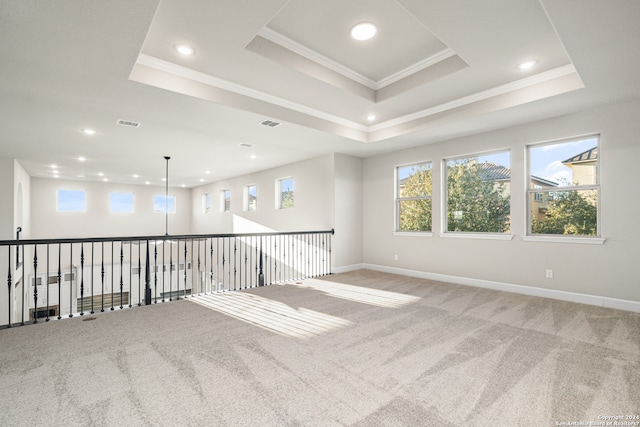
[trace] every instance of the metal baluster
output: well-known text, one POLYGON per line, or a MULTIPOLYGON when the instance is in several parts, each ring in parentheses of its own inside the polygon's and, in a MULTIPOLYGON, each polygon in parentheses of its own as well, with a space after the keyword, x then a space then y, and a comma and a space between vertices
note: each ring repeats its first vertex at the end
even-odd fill
POLYGON ((149 244, 149 240, 146 240, 145 271, 145 305, 151 305, 151 300, 150 273, 150 263, 149 244))
MULTIPOLYGON (((166 249, 167 244, 166 243, 166 238, 163 242, 162 260, 163 264, 162 273, 162 297, 161 302, 165 302, 165 280, 166 274, 166 249)), ((169 250, 171 250, 171 244, 169 241, 169 250)), ((169 268, 169 275, 171 274, 170 267, 169 268)))
POLYGON ((168 267, 169 273, 169 282, 170 288, 169 297, 170 295, 169 301, 172 301, 173 297, 172 286, 172 274, 173 266, 172 255, 173 251, 172 249, 173 247, 171 242, 169 242, 169 250, 170 256, 169 269, 168 267))
POLYGON ((104 242, 105 241, 101 242, 101 312, 104 312, 104 280, 105 276, 104 259, 104 242))
MULTIPOLYGON (((8 328, 12 328, 11 307, 11 302, 12 278, 11 271, 13 267, 11 263, 11 253, 12 249, 10 245, 8 248, 8 270, 7 268, 8 273, 7 282, 8 290, 7 294, 8 300, 8 328)), ((16 243, 16 253, 19 249, 16 243)))
POLYGON ((48 322, 50 321, 49 312, 50 311, 49 304, 50 299, 49 284, 49 274, 50 250, 50 246, 47 242, 46 251, 46 266, 45 270, 46 274, 46 305, 46 317, 45 321, 48 322))
POLYGON ((272 257, 274 264, 274 271, 273 280, 269 283, 276 283, 278 279, 277 258, 278 253, 277 248, 277 243, 278 237, 274 235, 274 247, 273 252, 274 256, 272 256, 272 257))
POLYGON ((95 253, 94 246, 94 242, 91 242, 91 309, 90 314, 94 314, 94 251, 95 253))
POLYGON ((132 292, 133 294, 132 287, 132 264, 133 266, 132 249, 133 241, 129 241, 129 249, 130 247, 129 256, 129 263, 130 269, 129 267, 130 272, 129 283, 129 306, 131 309, 132 305, 132 292))
POLYGON ((58 311, 58 319, 59 321, 62 317, 61 318, 62 310, 62 302, 61 283, 62 285, 61 276, 61 245, 59 242, 58 253, 58 269, 57 273, 58 287, 58 306, 59 304, 58 311))
POLYGON ((110 310, 113 311, 114 309, 114 241, 111 241, 111 306, 110 310))
POLYGON ((73 261, 73 245, 74 244, 70 243, 70 274, 69 299, 70 303, 69 310, 70 310, 69 317, 73 317, 73 284, 74 280, 73 261))
POLYGON ((233 283, 234 281, 234 292, 236 289, 237 267, 237 237, 234 237, 234 252, 233 256, 234 276, 233 283))
MULTIPOLYGON (((210 270, 211 268, 210 277, 210 281, 212 288, 214 285, 215 281, 214 276, 213 261, 214 255, 213 242, 213 238, 211 238, 210 243, 210 270)), ((215 284, 216 290, 217 292, 217 284, 215 284)))
MULTIPOLYGON (((202 285, 201 281, 202 279, 201 265, 200 254, 201 246, 201 242, 202 241, 198 240, 198 253, 197 258, 198 272, 198 276, 196 282, 198 290, 198 295, 202 294, 201 293, 202 285)), ((205 264, 204 268, 206 272, 206 257, 205 259, 205 264)), ((192 257, 193 255, 193 249, 192 251, 192 257)), ((193 246, 193 242, 192 240, 192 244, 193 246)), ((206 245, 206 240, 205 243, 206 245)))
POLYGON ((33 324, 38 323, 37 317, 38 311, 37 300, 38 298, 37 283, 37 264, 38 266, 37 257, 37 245, 34 245, 34 258, 33 262, 34 268, 34 314, 33 324))
POLYGON ((223 284, 222 282, 223 292, 225 289, 225 252, 226 254, 225 247, 225 242, 226 238, 223 238, 222 241, 222 276, 223 284))
POLYGON ((120 250, 120 283, 119 281, 120 289, 120 307, 119 307, 122 311, 123 307, 123 257, 124 259, 123 250, 123 242, 121 239, 120 250))
POLYGON ((247 280, 248 274, 248 263, 249 261, 247 253, 247 246, 246 237, 244 237, 242 241, 243 242, 244 252, 245 257, 244 258, 244 265, 245 273, 244 286, 245 290, 247 287, 247 283, 249 282, 250 284, 250 280, 247 280))
POLYGON ((22 290, 21 297, 20 299, 22 304, 21 315, 21 326, 25 325, 25 303, 24 299, 26 294, 25 291, 25 283, 26 279, 25 270, 25 264, 24 260, 25 248, 23 244, 22 246, 23 260, 21 264, 22 276, 22 290))
POLYGON ((259 263, 258 282, 258 286, 264 286, 265 282, 263 267, 263 246, 262 242, 263 240, 263 236, 260 236, 260 248, 259 263))
POLYGON ((138 272, 139 292, 139 299, 138 306, 141 306, 142 297, 141 288, 141 278, 142 274, 141 265, 141 246, 142 242, 138 240, 138 272))
POLYGON ((157 247, 158 245, 156 240, 154 247, 154 298, 154 304, 157 304, 157 270, 158 272, 157 265, 157 247))
POLYGON ((80 281, 81 279, 80 292, 80 301, 81 303, 80 316, 84 316, 84 276, 83 272, 84 266, 84 245, 85 244, 81 243, 81 274, 80 281))
POLYGON ((187 253, 188 255, 187 246, 187 240, 185 240, 184 247, 184 298, 187 298, 186 294, 187 280, 187 253))

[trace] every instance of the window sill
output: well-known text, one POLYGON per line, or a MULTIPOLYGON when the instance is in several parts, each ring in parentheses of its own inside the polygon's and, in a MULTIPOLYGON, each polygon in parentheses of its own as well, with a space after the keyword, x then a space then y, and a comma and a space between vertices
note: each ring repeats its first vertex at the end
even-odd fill
POLYGON ((513 239, 514 235, 510 234, 504 234, 482 233, 475 233, 453 232, 449 232, 447 233, 440 233, 439 236, 443 238, 473 239, 494 240, 504 240, 508 241, 513 239))
POLYGON ((393 234, 394 236, 398 236, 419 237, 432 237, 434 233, 430 232, 409 231, 408 232, 398 231, 394 231, 393 234))
POLYGON ((592 237, 580 237, 558 236, 522 236, 523 241, 538 242, 566 243, 579 244, 592 244, 599 245, 604 244, 606 238, 592 237))

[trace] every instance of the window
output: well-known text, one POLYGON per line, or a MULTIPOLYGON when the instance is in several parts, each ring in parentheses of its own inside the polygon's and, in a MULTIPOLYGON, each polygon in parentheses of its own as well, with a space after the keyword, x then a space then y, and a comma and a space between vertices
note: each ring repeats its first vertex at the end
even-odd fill
POLYGON ((244 202, 244 209, 247 211, 257 211, 257 185, 249 185, 245 187, 244 202))
POLYGON ((110 212, 115 213, 134 213, 134 193, 127 193, 111 192, 110 195, 110 212))
POLYGON ((164 195, 154 195, 154 213, 176 213, 176 209, 175 196, 173 195, 167 197, 164 195))
POLYGON ((277 197, 277 209, 283 209, 290 208, 294 207, 294 178, 288 177, 290 178, 284 178, 277 180, 277 186, 276 191, 277 197))
POLYGON ((528 205, 528 235, 560 235, 599 236, 599 202, 600 198, 599 179, 599 143, 597 135, 583 138, 533 145, 528 147, 529 172, 528 205))
POLYGON ((210 193, 205 193, 202 197, 202 211, 203 213, 207 213, 210 211, 211 205, 211 200, 210 193))
POLYGON ((428 232, 432 230, 432 162, 422 163, 396 167, 396 231, 405 232, 417 231, 422 232, 428 232))
POLYGON ((57 212, 86 212, 86 191, 82 190, 57 190, 57 212))
POLYGON ((221 190, 220 193, 220 208, 221 212, 226 212, 230 211, 230 190, 221 190))
POLYGON ((486 154, 481 154, 460 158, 448 159, 444 161, 446 176, 446 232, 504 233, 510 233, 510 155, 508 151, 486 154))

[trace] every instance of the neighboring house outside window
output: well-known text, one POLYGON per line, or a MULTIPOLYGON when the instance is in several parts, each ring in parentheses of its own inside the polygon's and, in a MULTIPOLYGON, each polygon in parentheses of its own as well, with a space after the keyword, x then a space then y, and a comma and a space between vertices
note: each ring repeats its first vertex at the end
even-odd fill
POLYGON ((599 207, 600 195, 599 172, 599 139, 596 135, 588 137, 533 145, 528 147, 529 168, 531 186, 527 189, 529 209, 527 235, 600 236, 599 225, 599 207), (535 176, 542 176, 545 181, 556 185, 551 185, 536 187, 534 181, 535 176))
POLYGON ((244 202, 244 207, 245 211, 257 211, 257 185, 249 185, 245 187, 244 202))

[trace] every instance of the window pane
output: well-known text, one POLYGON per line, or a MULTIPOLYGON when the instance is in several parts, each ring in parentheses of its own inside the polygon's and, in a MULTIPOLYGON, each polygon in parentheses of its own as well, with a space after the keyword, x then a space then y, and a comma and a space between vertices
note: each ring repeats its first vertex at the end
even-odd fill
POLYGON ((221 190, 220 193, 220 210, 221 212, 225 212, 230 211, 230 190, 221 190))
POLYGON ((534 146, 530 148, 530 166, 532 185, 534 179, 547 181, 548 186, 563 186, 598 185, 598 141, 596 137, 591 137, 587 139, 534 146))
POLYGON ((202 197, 202 212, 205 213, 209 212, 210 210, 211 204, 211 200, 210 193, 205 193, 202 197))
POLYGON ((447 183, 447 231, 464 232, 510 233, 510 157, 508 151, 494 154, 450 160, 446 161, 447 183))
POLYGON ((168 209, 168 213, 175 213, 175 196, 168 196, 167 199, 165 195, 154 195, 154 212, 159 213, 166 213, 168 209))
POLYGON ((250 211, 256 211, 257 207, 257 188, 255 185, 251 185, 247 187, 247 210, 250 211))
POLYGON ((597 190, 573 190, 571 191, 549 191, 541 193, 532 193, 534 199, 536 194, 541 194, 542 202, 531 201, 531 222, 532 234, 567 235, 598 236, 597 226, 598 196, 597 190))
POLYGON ((426 199, 424 200, 399 200, 399 224, 398 231, 432 231, 432 203, 431 199, 426 199))
POLYGON ((57 190, 57 212, 82 212, 86 211, 86 192, 83 190, 57 190))
POLYGON ((432 193, 432 178, 431 163, 424 163, 420 164, 405 166, 397 168, 398 186, 398 198, 411 197, 415 197, 430 196, 432 193))
POLYGON ((290 208, 294 206, 294 178, 288 178, 280 180, 280 209, 290 208))
POLYGON ((110 193, 110 211, 114 213, 134 213, 134 193, 110 193))

